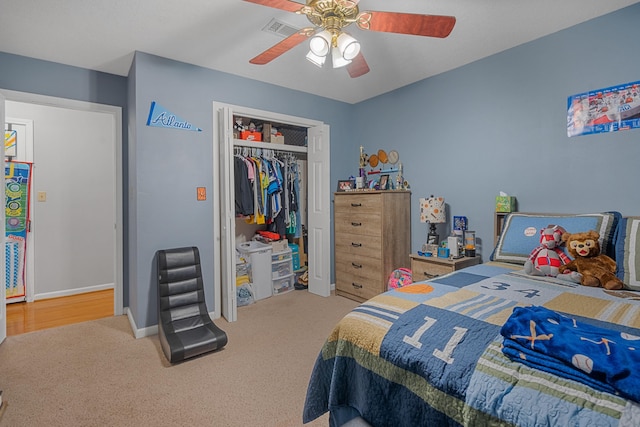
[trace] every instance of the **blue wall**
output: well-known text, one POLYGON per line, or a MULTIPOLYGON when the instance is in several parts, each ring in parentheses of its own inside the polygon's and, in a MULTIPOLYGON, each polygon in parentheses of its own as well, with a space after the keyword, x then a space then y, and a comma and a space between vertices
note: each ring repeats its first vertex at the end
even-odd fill
MULTIPOLYGON (((567 96, 591 90, 640 80, 640 57, 637 46, 640 35, 640 4, 619 11, 361 103, 355 107, 355 122, 368 153, 380 149, 397 149, 412 191, 412 246, 414 253, 426 241, 427 225, 419 222, 419 198, 432 194, 445 196, 450 215, 465 215, 482 243, 482 254, 485 261, 489 258, 493 244, 493 217, 495 196, 501 191, 516 196, 520 211, 570 213, 617 210, 626 215, 640 215, 640 207, 636 187, 640 179, 640 130, 567 138, 567 96)), ((439 227, 441 238, 451 231, 450 223, 439 227)))
POLYGON ((213 240, 213 210, 219 206, 212 201, 213 189, 218 183, 212 174, 213 145, 213 101, 243 106, 322 121, 331 125, 331 146, 349 145, 351 130, 349 124, 353 107, 347 104, 223 73, 138 52, 135 57, 129 80, 135 83, 135 105, 129 109, 136 117, 130 116, 130 123, 136 134, 129 146, 130 159, 135 159, 130 165, 130 197, 133 205, 130 210, 130 263, 132 267, 129 274, 131 301, 130 308, 139 327, 157 324, 156 306, 148 303, 157 299, 154 273, 152 267, 155 251, 159 249, 194 245, 199 247, 203 264, 203 275, 208 307, 213 309, 213 262, 216 244, 213 240), (203 130, 197 132, 145 126, 152 100, 203 130), (196 187, 206 187, 209 196, 206 202, 196 201, 196 187))
MULTIPOLYGON (((584 212, 616 209, 627 215, 640 215, 640 207, 634 191, 640 175, 636 164, 640 154, 640 130, 570 138, 566 136, 567 96, 593 89, 639 80, 640 59, 635 41, 640 39, 640 4, 625 9, 355 105, 351 105, 138 52, 128 78, 100 73, 0 52, 0 88, 120 106, 124 108, 125 222, 125 305, 130 307, 139 328, 157 323, 152 268, 156 249, 181 245, 198 245, 204 259, 213 259, 212 160, 213 156, 212 101, 217 101, 324 121, 331 126, 331 182, 356 174, 360 144, 371 154, 379 149, 397 149, 412 191, 412 249, 417 250, 425 240, 427 226, 418 221, 418 198, 434 194, 445 196, 450 215, 466 215, 481 241, 483 258, 487 260, 493 243, 494 196, 501 190, 517 196, 520 211, 559 212, 584 212), (144 126, 153 100, 203 129, 200 133, 144 126), (195 187, 205 186, 210 197, 206 202, 196 202, 195 187)), ((204 277, 210 309, 214 273, 211 266, 205 264, 204 277)), ((439 227, 441 236, 450 230, 449 224, 439 227)))

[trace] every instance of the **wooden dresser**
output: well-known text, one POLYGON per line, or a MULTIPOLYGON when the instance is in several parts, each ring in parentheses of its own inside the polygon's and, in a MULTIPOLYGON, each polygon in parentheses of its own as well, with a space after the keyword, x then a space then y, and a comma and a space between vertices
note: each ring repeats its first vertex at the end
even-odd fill
POLYGON ((410 216, 410 191, 367 191, 365 192, 342 192, 334 193, 334 229, 336 294, 362 302, 386 290, 389 276, 394 269, 402 267, 410 268, 411 233, 410 216))

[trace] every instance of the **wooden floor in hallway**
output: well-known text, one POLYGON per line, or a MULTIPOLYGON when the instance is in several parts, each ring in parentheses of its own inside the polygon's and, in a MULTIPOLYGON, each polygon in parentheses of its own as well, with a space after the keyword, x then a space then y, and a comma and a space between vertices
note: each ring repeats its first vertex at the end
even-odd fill
POLYGON ((105 290, 74 295, 49 299, 37 300, 33 302, 21 302, 6 304, 7 336, 17 335, 33 331, 114 316, 114 289, 105 290))

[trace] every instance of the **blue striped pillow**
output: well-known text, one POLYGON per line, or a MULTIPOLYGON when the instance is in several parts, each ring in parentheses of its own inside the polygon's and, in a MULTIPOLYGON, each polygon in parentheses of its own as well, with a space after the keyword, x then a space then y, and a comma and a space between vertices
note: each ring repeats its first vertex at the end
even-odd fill
POLYGON ((618 278, 624 282, 626 288, 634 290, 640 290, 640 217, 626 217, 621 219, 618 236, 616 243, 616 252, 617 274, 618 278))
POLYGON ((549 225, 560 225, 568 232, 573 233, 595 230, 600 234, 600 240, 601 252, 615 259, 616 235, 619 223, 622 217, 619 212, 609 212, 586 214, 539 214, 511 213, 505 219, 502 231, 490 259, 496 261, 520 264, 524 264, 530 255, 532 250, 539 246, 539 231, 549 225))

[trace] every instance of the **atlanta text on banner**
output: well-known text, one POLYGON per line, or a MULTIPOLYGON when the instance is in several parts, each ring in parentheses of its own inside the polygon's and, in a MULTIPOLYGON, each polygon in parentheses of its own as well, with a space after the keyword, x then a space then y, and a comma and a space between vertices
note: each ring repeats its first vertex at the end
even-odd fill
POLYGON ((154 101, 151 104, 150 110, 146 126, 170 128, 182 130, 187 130, 200 132, 203 129, 196 127, 191 123, 170 112, 159 104, 154 101))

